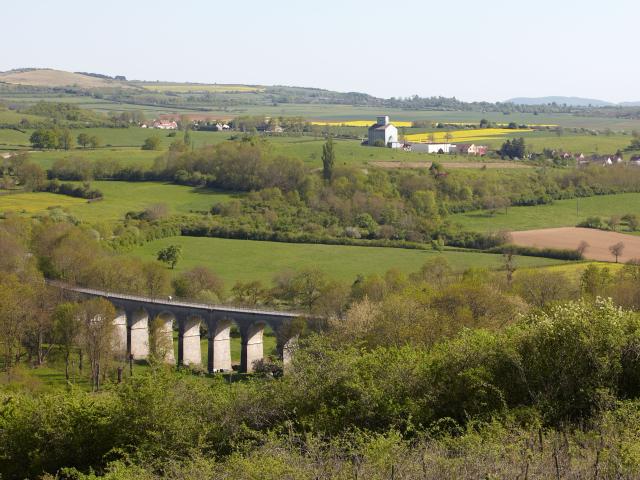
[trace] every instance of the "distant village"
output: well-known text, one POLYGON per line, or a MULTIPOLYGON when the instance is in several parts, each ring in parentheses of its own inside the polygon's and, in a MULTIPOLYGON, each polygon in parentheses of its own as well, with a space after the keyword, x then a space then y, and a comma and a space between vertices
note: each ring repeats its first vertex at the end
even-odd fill
MULTIPOLYGON (((368 127, 367 138, 361 143, 366 146, 381 147, 431 154, 451 154, 475 156, 483 157, 489 153, 489 147, 485 145, 479 145, 472 143, 407 142, 400 141, 397 127, 392 124, 388 115, 381 115, 376 117, 376 122, 368 127)), ((621 151, 614 154, 599 154, 587 155, 580 153, 550 151, 548 155, 564 160, 574 160, 578 166, 597 165, 610 166, 622 163, 624 159, 621 151)), ((192 119, 191 122, 197 129, 221 132, 225 131, 234 130, 233 125, 222 121, 211 121, 203 119, 192 119)), ((160 118, 149 122, 140 124, 142 128, 165 130, 177 130, 180 126, 174 118, 160 118)), ((281 134, 285 132, 284 128, 276 123, 269 123, 261 131, 266 134, 281 134)), ((640 154, 629 158, 629 164, 640 166, 640 154)))

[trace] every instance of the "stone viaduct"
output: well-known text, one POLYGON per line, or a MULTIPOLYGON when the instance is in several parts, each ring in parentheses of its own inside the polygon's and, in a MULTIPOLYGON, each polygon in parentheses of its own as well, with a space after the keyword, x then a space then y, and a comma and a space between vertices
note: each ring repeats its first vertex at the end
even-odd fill
POLYGON ((48 282, 52 286, 57 287, 66 293, 78 296, 101 297, 112 303, 116 309, 115 327, 117 349, 122 357, 130 357, 137 361, 148 358, 152 348, 150 330, 153 321, 153 345, 156 349, 156 353, 168 363, 176 363, 173 345, 173 331, 176 324, 178 332, 177 365, 201 365, 201 324, 206 325, 208 342, 207 369, 210 373, 231 370, 231 328, 235 323, 241 335, 241 372, 249 373, 253 371, 254 362, 263 358, 263 332, 266 325, 270 326, 279 339, 280 354, 284 362, 288 363, 297 337, 288 338, 291 334, 291 321, 300 317, 299 313, 240 308, 185 302, 178 300, 151 298, 115 293, 67 285, 57 282, 48 282))

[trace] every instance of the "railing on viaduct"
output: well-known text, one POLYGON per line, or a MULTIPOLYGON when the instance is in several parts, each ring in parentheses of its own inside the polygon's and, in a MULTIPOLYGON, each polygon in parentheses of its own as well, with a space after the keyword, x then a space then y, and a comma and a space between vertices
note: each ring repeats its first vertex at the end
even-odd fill
POLYGON ((178 365, 201 365, 201 324, 205 324, 207 333, 207 368, 210 373, 231 370, 231 328, 235 324, 240 332, 241 342, 241 357, 240 372, 252 372, 255 362, 263 358, 263 335, 265 326, 270 326, 278 338, 279 352, 284 362, 288 362, 296 340, 290 323, 303 315, 297 312, 243 308, 172 300, 168 297, 159 298, 137 296, 74 286, 49 280, 49 285, 72 295, 104 298, 113 304, 117 313, 113 322, 116 330, 116 349, 123 358, 146 359, 152 351, 168 363, 176 363, 173 345, 173 331, 176 324, 178 332, 178 365), (154 322, 154 335, 150 335, 150 322, 154 322))

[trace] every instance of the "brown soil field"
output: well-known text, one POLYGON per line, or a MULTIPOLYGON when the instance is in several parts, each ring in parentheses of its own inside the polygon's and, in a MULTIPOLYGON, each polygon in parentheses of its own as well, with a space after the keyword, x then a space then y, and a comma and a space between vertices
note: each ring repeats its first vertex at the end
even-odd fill
POLYGON ((640 236, 636 236, 619 233, 586 228, 570 227, 563 227, 556 228, 511 232, 513 243, 517 245, 538 247, 543 248, 576 249, 583 240, 589 245, 584 254, 585 258, 594 260, 614 262, 615 258, 610 252, 609 247, 619 242, 624 244, 623 254, 619 258, 619 262, 625 262, 633 258, 640 258, 640 236))
MULTIPOLYGON (((484 167, 488 169, 516 169, 531 168, 530 166, 511 162, 464 162, 438 162, 446 169, 480 169, 484 167)), ((387 161, 376 161, 369 164, 373 166, 388 169, 417 169, 430 168, 432 162, 409 162, 387 161)))

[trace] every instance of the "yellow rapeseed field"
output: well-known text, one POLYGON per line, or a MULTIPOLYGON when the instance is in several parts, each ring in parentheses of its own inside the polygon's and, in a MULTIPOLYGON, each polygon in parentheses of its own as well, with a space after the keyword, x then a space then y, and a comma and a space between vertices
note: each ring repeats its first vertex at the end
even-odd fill
MULTIPOLYGON (((372 120, 349 120, 345 121, 316 121, 310 122, 314 125, 339 126, 360 127, 368 127, 374 124, 376 122, 372 120)), ((390 123, 397 127, 412 127, 413 122, 407 121, 391 121, 390 123)))
POLYGON ((86 203, 88 200, 63 195, 43 192, 35 193, 18 193, 14 194, 0 195, 0 212, 34 213, 44 211, 48 208, 57 206, 62 207, 66 207, 86 203))
POLYGON ((475 142, 481 140, 491 139, 509 134, 528 132, 533 131, 530 129, 514 129, 492 128, 485 129, 471 129, 465 130, 443 131, 415 134, 409 134, 405 136, 405 141, 416 142, 433 142, 437 143, 450 142, 475 142))

